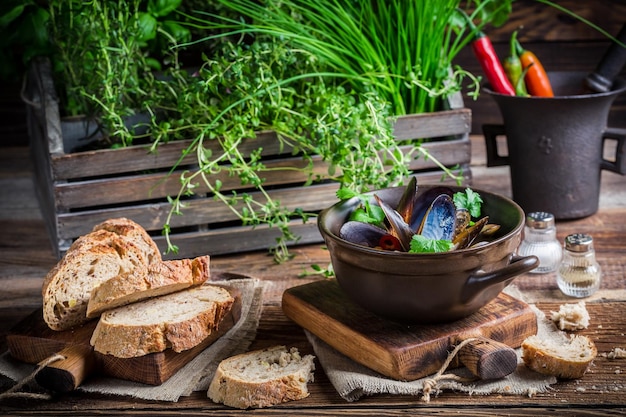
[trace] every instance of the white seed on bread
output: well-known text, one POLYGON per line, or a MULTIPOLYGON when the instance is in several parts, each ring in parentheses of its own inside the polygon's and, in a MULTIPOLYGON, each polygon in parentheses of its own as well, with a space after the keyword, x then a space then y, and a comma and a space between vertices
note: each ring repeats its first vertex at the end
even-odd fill
POLYGON ((581 301, 577 303, 562 304, 559 308, 558 312, 551 311, 551 320, 556 324, 559 329, 572 331, 586 329, 589 325, 590 317, 584 301, 581 301))
POLYGON ((220 322, 232 307, 234 299, 228 291, 222 287, 206 284, 181 291, 161 296, 109 310, 102 314, 90 341, 95 351, 121 358, 130 358, 163 351, 170 348, 176 352, 181 352, 192 348, 199 344, 214 331, 218 328, 220 322))
POLYGON ((89 318, 97 317, 107 310, 150 298, 182 290, 186 288, 202 284, 210 278, 210 257, 206 255, 192 259, 186 259, 154 262, 148 265, 146 269, 141 268, 128 271, 101 283, 93 288, 89 299, 86 313, 89 318))
POLYGON ((144 252, 133 240, 107 230, 101 229, 83 236, 76 240, 70 247, 64 256, 47 275, 44 279, 42 287, 43 309, 44 320, 52 330, 65 330, 88 321, 86 314, 88 301, 93 288, 114 277, 134 270, 147 268, 149 261, 144 252))
POLYGON ((314 362, 314 356, 310 355, 301 356, 296 348, 288 349, 284 346, 276 346, 265 349, 249 352, 223 360, 219 365, 207 392, 208 397, 216 403, 222 403, 228 406, 242 409, 267 407, 294 400, 305 398, 309 395, 307 384, 313 381, 315 367, 314 362))
POLYGON ((536 335, 533 335, 524 340, 522 344, 522 359, 527 367, 537 372, 542 374, 555 376, 564 379, 573 379, 582 377, 588 369, 597 355, 597 349, 592 340, 585 336, 579 335, 572 335, 565 343, 561 343, 547 339, 543 339, 536 335))

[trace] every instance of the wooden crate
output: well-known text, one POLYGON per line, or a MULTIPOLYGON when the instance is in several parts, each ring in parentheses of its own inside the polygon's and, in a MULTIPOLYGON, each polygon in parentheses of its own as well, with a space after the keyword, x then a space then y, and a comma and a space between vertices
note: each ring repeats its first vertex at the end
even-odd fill
MULTIPOLYGON (((177 195, 180 186, 179 175, 182 169, 193 169, 195 155, 185 158, 176 172, 168 172, 190 143, 186 140, 160 145, 154 154, 144 146, 77 152, 67 152, 69 138, 63 138, 57 98, 46 61, 34 63, 29 74, 28 93, 31 102, 27 109, 31 150, 36 172, 36 185, 46 225, 57 256, 61 256, 75 238, 90 231, 94 225, 108 218, 127 217, 141 224, 154 238, 161 250, 167 249, 161 230, 170 209, 166 196, 177 195)), ((264 249, 273 246, 280 233, 277 228, 242 226, 229 209, 202 189, 198 189, 195 196, 188 200, 182 216, 174 216, 170 223, 172 230, 171 239, 179 248, 179 252, 164 257, 191 257, 203 254, 217 255, 264 249)), ((424 146, 443 164, 462 168, 466 182, 471 180, 469 134, 471 123, 471 111, 462 107, 462 99, 446 111, 401 117, 393 128, 397 139, 431 138, 424 146)), ((269 171, 265 176, 273 197, 289 208, 300 208, 306 212, 316 212, 337 202, 336 196, 337 184, 329 182, 303 186, 306 178, 302 173, 279 171, 276 175, 269 171)), ((301 158, 291 155, 291 149, 281 150, 273 132, 260 132, 256 139, 246 141, 241 151, 248 152, 262 147, 267 167, 306 165, 301 158)), ((297 244, 322 242, 314 217, 305 222, 294 220, 291 228, 300 238, 297 244)), ((432 161, 419 158, 410 166, 421 183, 440 181, 442 173, 432 161)), ((242 186, 237 179, 224 176, 222 190, 241 190, 242 186)), ((316 172, 325 173, 326 165, 319 157, 314 163, 316 172)))

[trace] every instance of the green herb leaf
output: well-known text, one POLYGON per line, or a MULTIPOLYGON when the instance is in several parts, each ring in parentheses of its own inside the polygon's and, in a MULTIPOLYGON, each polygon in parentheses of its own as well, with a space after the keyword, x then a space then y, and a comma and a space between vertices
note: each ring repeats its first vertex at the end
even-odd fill
POLYGON ((355 197, 359 195, 360 194, 351 189, 341 187, 336 193, 336 195, 339 200, 346 200, 355 197))
POLYGON ((163 29, 172 36, 172 38, 176 40, 177 43, 187 42, 191 40, 191 34, 190 30, 182 26, 176 22, 168 20, 163 22, 163 29))
POLYGON ((462 208, 467 209, 470 213, 472 217, 476 218, 480 217, 481 213, 481 208, 483 201, 480 195, 469 188, 465 188, 465 192, 459 192, 455 193, 453 197, 453 201, 457 209, 462 208))
POLYGON ((157 33, 157 20, 153 16, 148 13, 140 12, 138 15, 138 20, 139 32, 137 37, 139 41, 144 42, 151 40, 155 38, 157 33))
POLYGON ((182 0, 151 0, 148 4, 148 12, 155 16, 159 16, 162 17, 167 15, 173 11, 180 6, 182 0))
POLYGON ((452 242, 447 240, 439 240, 429 239, 421 235, 413 235, 410 245, 409 253, 433 253, 446 252, 451 250, 454 246, 452 242))

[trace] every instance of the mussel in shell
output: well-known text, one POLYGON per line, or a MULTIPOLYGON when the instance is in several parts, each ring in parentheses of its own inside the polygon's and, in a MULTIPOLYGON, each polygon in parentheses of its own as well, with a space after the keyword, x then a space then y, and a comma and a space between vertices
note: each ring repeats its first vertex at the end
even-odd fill
POLYGON ((466 248, 485 241, 498 230, 499 226, 488 223, 488 215, 473 222, 469 211, 464 208, 457 208, 454 203, 452 190, 447 187, 433 187, 423 192, 419 191, 414 176, 405 189, 397 207, 394 208, 381 199, 378 195, 374 195, 375 203, 381 208, 385 218, 385 226, 381 227, 358 221, 348 221, 340 228, 340 237, 348 241, 362 245, 385 250, 402 251, 406 252, 410 250, 412 237, 417 234, 431 240, 443 240, 452 242, 453 250, 466 248))

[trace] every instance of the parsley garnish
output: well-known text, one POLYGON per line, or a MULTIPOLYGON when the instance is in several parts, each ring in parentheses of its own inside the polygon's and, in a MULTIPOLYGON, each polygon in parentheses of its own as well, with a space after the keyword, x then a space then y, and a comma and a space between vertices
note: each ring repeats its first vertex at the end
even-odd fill
POLYGON ((433 253, 446 252, 451 250, 454 246, 452 242, 448 240, 439 240, 429 239, 421 235, 416 234, 412 238, 409 253, 433 253))
POLYGON ((469 188, 465 188, 465 192, 458 192, 454 194, 453 199, 454 204, 457 209, 463 208, 467 209, 470 213, 472 217, 476 218, 480 217, 481 211, 481 206, 483 201, 479 194, 475 192, 469 188))

